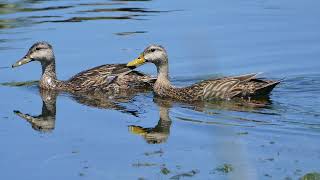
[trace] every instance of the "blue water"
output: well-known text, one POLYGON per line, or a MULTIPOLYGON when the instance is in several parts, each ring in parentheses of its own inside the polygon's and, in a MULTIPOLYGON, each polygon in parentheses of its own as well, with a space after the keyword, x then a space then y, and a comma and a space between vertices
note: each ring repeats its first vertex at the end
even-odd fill
MULTIPOLYGON (((296 0, 212 1, 207 0, 195 1, 77 1, 4 1, 0 3, 0 114, 0 179, 185 179, 297 179, 311 172, 320 172, 319 162, 320 158, 320 96, 320 41, 319 2, 315 0, 300 1, 296 0), (219 76, 236 75, 255 72, 264 72, 261 76, 273 79, 285 79, 270 95, 271 105, 264 108, 237 107, 229 103, 216 104, 212 103, 200 107, 172 102, 164 102, 154 98, 152 92, 139 94, 131 99, 117 100, 102 100, 98 103, 89 99, 78 99, 67 93, 55 94, 40 91, 36 84, 25 86, 17 86, 16 82, 34 81, 40 79, 41 69, 39 63, 33 62, 15 69, 9 67, 24 55, 33 43, 41 40, 49 41, 53 46, 56 59, 58 78, 64 80, 83 70, 103 64, 128 62, 139 55, 147 45, 155 43, 163 45, 169 53, 170 74, 172 82, 178 86, 184 86, 200 80, 219 76), (47 121, 26 121, 18 113, 35 116, 46 117, 47 121), (220 170, 224 166, 232 167, 230 172, 220 170), (43 109, 43 105, 50 107, 47 111, 43 109), (139 133, 142 128, 146 133, 139 133), (54 109, 57 113, 49 113, 54 109)), ((155 75, 156 68, 152 65, 146 65, 138 69, 144 72, 155 75)))

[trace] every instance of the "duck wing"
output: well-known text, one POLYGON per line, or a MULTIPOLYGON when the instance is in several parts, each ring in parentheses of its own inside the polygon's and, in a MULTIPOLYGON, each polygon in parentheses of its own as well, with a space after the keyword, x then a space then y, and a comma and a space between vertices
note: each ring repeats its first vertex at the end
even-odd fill
POLYGON ((70 78, 67 82, 68 82, 71 86, 77 86, 72 88, 76 91, 83 91, 97 87, 107 86, 111 83, 118 78, 118 76, 124 75, 130 73, 135 68, 130 68, 125 65, 127 64, 108 64, 104 65, 98 66, 88 70, 83 71, 77 74, 70 78))
POLYGON ((208 100, 216 98, 223 99, 230 99, 236 97, 248 98, 268 95, 276 85, 280 83, 280 81, 264 80, 255 77, 259 74, 250 74, 238 76, 227 77, 209 80, 204 81, 195 85, 203 87, 202 94, 203 100, 208 100))

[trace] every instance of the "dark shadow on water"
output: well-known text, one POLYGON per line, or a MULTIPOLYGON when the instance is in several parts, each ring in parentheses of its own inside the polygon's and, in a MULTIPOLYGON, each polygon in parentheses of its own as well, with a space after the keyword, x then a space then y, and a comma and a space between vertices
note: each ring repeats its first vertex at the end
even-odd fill
POLYGON ((147 31, 134 31, 130 32, 123 32, 115 33, 115 35, 122 36, 128 36, 136 34, 140 34, 147 33, 147 31))
POLYGON ((29 12, 44 11, 55 10, 66 9, 74 7, 75 6, 50 6, 52 7, 37 8, 23 8, 19 9, 19 12, 29 12))
POLYGON ((81 3, 77 5, 84 6, 103 6, 118 5, 123 5, 127 3, 123 2, 111 2, 113 3, 109 2, 105 2, 101 3, 81 3))
POLYGON ((145 20, 147 19, 138 18, 136 18, 144 15, 140 15, 134 14, 136 15, 117 16, 105 16, 87 17, 74 17, 66 19, 60 20, 49 20, 37 22, 38 23, 49 23, 47 22, 56 23, 73 22, 91 21, 94 20, 145 20))
POLYGON ((128 7, 124 8, 110 8, 100 9, 86 10, 82 11, 78 11, 79 13, 83 13, 98 12, 127 12, 144 13, 157 13, 168 12, 172 12, 170 11, 163 11, 149 10, 146 8, 139 8, 131 7, 128 7))
POLYGON ((60 18, 63 16, 57 16, 49 15, 46 15, 42 16, 28 16, 27 18, 33 19, 37 19, 48 18, 60 18))

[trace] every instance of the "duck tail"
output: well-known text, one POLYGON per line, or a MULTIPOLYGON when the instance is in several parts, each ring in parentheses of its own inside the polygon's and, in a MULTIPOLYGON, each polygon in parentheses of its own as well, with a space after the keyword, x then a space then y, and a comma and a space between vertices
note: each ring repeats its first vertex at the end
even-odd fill
POLYGON ((274 88, 275 87, 283 80, 278 80, 280 81, 270 81, 265 85, 257 89, 256 88, 255 94, 258 96, 268 95, 274 88))
POLYGON ((243 74, 245 75, 235 76, 230 77, 236 79, 237 79, 241 81, 249 81, 253 79, 254 79, 258 78, 256 77, 262 74, 262 72, 257 72, 259 73, 243 74))

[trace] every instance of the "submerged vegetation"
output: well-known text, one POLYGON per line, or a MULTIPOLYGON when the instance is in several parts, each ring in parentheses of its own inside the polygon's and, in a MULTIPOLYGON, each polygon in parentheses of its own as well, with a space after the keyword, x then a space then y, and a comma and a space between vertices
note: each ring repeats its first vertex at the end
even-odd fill
POLYGON ((308 173, 301 177, 299 180, 320 180, 320 173, 318 172, 310 172, 312 173, 308 173))
POLYGON ((215 169, 216 171, 224 173, 229 173, 233 171, 234 169, 232 165, 230 164, 224 164, 220 166, 215 169))

